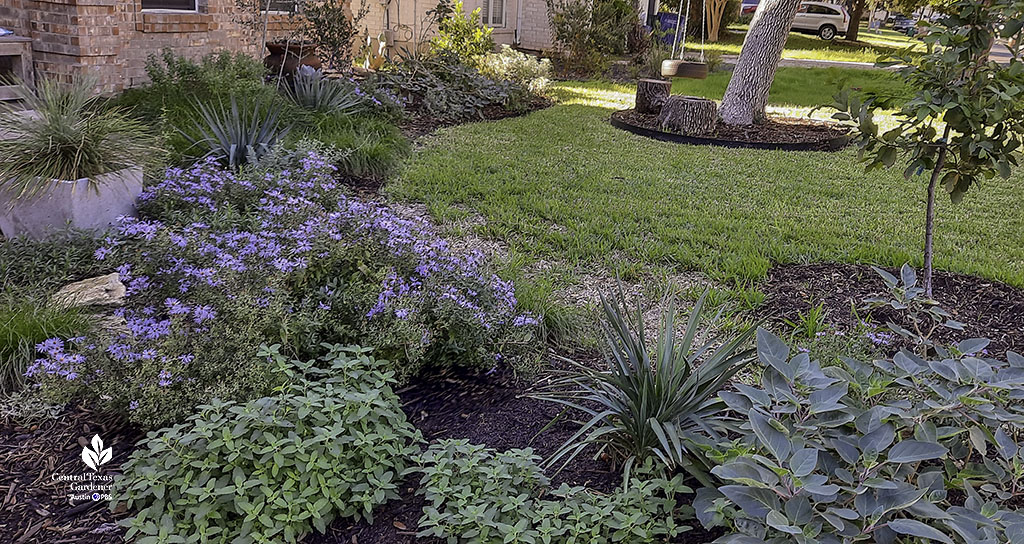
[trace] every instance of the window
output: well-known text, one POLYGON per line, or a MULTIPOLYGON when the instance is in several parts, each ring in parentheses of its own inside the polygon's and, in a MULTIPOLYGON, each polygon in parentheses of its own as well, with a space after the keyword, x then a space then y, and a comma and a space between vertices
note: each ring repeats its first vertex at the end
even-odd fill
POLYGON ((829 15, 840 15, 839 12, 831 8, 825 6, 813 5, 809 5, 807 11, 812 14, 829 15))
POLYGON ((276 12, 291 13, 296 11, 296 0, 259 0, 261 5, 265 7, 269 6, 269 12, 276 12))
POLYGON ((166 10, 189 11, 197 11, 197 0, 141 0, 141 6, 143 10, 166 10))
POLYGON ((482 24, 495 27, 505 27, 504 6, 504 0, 483 0, 481 11, 482 13, 482 24))

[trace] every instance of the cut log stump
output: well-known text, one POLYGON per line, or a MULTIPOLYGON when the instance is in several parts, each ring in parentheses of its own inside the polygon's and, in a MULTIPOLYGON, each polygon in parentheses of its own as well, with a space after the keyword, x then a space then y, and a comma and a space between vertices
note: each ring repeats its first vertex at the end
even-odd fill
POLYGON ((644 114, 659 114, 663 105, 670 94, 671 86, 671 81, 655 79, 639 79, 637 87, 635 110, 639 113, 644 114))
POLYGON ((663 130, 674 132, 686 135, 702 135, 714 132, 717 124, 718 113, 716 101, 698 97, 676 95, 669 96, 661 109, 658 119, 658 123, 663 130))

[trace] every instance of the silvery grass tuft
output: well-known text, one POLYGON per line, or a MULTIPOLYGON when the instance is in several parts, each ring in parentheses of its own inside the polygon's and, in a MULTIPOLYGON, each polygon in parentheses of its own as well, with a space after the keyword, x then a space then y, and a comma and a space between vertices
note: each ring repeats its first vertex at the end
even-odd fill
POLYGON ((689 317, 681 338, 675 331, 675 306, 670 301, 661 323, 657 349, 652 353, 646 341, 641 310, 638 306, 632 316, 626 309, 625 298, 620 289, 616 300, 601 299, 605 317, 602 325, 609 347, 608 368, 599 370, 571 361, 572 368, 559 374, 531 397, 557 403, 583 413, 589 418, 575 434, 546 461, 548 467, 562 461, 562 468, 589 446, 598 447, 597 456, 606 453, 623 464, 626 482, 633 466, 652 456, 671 468, 681 468, 706 481, 707 467, 688 445, 688 436, 699 430, 714 434, 707 422, 727 408, 717 393, 731 377, 755 358, 755 350, 749 346, 754 330, 751 326, 732 338, 715 337, 700 346, 695 342, 702 320, 707 291, 699 298, 689 317))
POLYGON ((40 80, 35 91, 17 81, 19 106, 7 104, 0 105, 0 141, 0 189, 11 192, 18 198, 29 198, 42 194, 53 185, 53 180, 67 180, 90 179, 90 189, 98 189, 96 176, 139 165, 141 160, 149 161, 160 155, 156 139, 144 125, 130 116, 125 109, 105 107, 99 96, 94 93, 96 78, 83 77, 67 83, 47 78, 40 80))

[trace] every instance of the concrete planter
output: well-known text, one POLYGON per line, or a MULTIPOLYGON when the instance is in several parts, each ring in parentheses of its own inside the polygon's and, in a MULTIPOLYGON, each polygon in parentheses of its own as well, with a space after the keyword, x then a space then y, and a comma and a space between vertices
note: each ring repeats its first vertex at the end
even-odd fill
POLYGON ((143 172, 142 167, 134 167, 100 175, 92 178, 95 183, 91 186, 89 177, 73 181, 54 180, 51 188, 31 198, 15 199, 11 191, 0 191, 0 231, 7 238, 24 235, 37 239, 43 238, 51 232, 69 226, 89 230, 104 230, 115 224, 119 216, 131 216, 135 214, 135 203, 142 190, 143 172))

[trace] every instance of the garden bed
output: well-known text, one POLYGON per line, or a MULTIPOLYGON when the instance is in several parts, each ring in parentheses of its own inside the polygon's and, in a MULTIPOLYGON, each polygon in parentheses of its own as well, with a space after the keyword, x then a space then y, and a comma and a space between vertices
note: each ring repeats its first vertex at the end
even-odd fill
POLYGON ((635 134, 663 141, 695 145, 714 145, 723 147, 796 151, 838 151, 849 143, 848 130, 840 125, 811 119, 776 117, 763 124, 748 126, 736 126, 719 122, 714 132, 705 136, 689 136, 661 130, 657 115, 637 113, 633 108, 614 112, 610 119, 611 125, 635 134))
MULTIPOLYGON (((771 269, 763 289, 767 296, 764 306, 774 312, 774 319, 779 322, 787 319, 793 321, 819 303, 824 305, 826 323, 835 330, 850 331, 858 327, 858 317, 853 314, 851 302, 860 309, 863 299, 885 292, 885 287, 881 279, 869 266, 863 265, 825 263, 804 265, 780 265, 771 269)), ((973 337, 987 338, 992 341, 988 348, 990 356, 1002 357, 1006 350, 1024 351, 1024 291, 1002 283, 966 275, 936 271, 934 278, 934 297, 947 312, 966 326, 963 331, 941 328, 936 331, 937 341, 947 344, 973 337)), ((892 311, 876 310, 870 313, 871 322, 884 328, 887 321, 895 318, 892 311)), ((901 346, 894 341, 889 347, 894 350, 901 346)), ((860 318, 867 317, 868 313, 862 312, 860 318)))
POLYGON ((414 105, 409 116, 400 126, 404 135, 412 140, 431 133, 441 128, 458 125, 469 122, 484 121, 492 121, 521 116, 550 107, 554 103, 549 99, 537 96, 532 98, 525 109, 517 110, 509 109, 499 105, 491 105, 484 107, 481 111, 481 117, 458 120, 433 116, 414 105))

